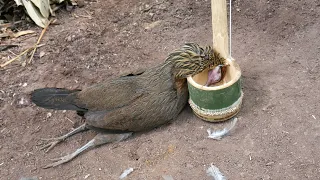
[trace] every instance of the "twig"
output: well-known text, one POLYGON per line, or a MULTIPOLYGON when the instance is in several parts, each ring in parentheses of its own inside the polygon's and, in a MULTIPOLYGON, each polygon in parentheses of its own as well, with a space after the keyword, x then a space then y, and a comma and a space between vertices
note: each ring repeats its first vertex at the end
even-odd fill
POLYGON ((79 14, 80 15, 74 14, 73 13, 74 17, 78 18, 81 17, 85 18, 92 19, 92 16, 88 16, 79 14))
POLYGON ((76 124, 69 118, 67 117, 65 118, 73 124, 76 124))
POLYGON ((8 28, 14 26, 14 25, 22 22, 21 20, 19 21, 17 21, 12 23, 8 23, 0 24, 0 28, 8 28))
POLYGON ((2 68, 11 63, 19 58, 23 55, 27 53, 36 47, 39 48, 37 47, 41 47, 45 45, 43 44, 38 44, 40 45, 35 45, 29 48, 28 48, 24 51, 15 57, 8 61, 0 65, 0 68, 2 68))
POLYGON ((28 64, 30 64, 36 51, 37 47, 37 46, 40 42, 44 34, 48 28, 48 27, 52 21, 53 20, 50 20, 42 31, 39 37, 37 42, 34 47, 33 51, 30 58, 28 62, 28 64))
POLYGON ((29 48, 24 51, 17 56, 10 60, 0 65, 1 69, 2 68, 11 63, 19 58, 23 55, 27 53, 35 47, 30 47, 32 48, 29 48))
POLYGON ((9 52, 15 56, 17 56, 17 54, 16 54, 9 49, 8 52, 9 52))

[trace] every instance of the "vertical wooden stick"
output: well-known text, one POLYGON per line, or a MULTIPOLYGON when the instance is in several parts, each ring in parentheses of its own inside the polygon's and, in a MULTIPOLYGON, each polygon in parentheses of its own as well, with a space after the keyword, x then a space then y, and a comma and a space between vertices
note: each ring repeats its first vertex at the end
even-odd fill
POLYGON ((224 58, 228 58, 229 54, 228 45, 228 32, 227 13, 227 7, 226 0, 211 0, 212 20, 213 41, 213 48, 215 48, 224 58))

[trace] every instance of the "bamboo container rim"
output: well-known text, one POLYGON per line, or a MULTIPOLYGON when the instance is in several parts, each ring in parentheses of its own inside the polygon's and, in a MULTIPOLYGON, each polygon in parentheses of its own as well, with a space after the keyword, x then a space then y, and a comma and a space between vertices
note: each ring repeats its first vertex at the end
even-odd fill
MULTIPOLYGON (((241 76, 241 72, 240 67, 233 59, 229 58, 227 58, 227 63, 231 66, 229 67, 228 68, 227 73, 229 73, 229 77, 230 77, 228 81, 216 86, 208 87, 197 83, 192 76, 187 77, 187 80, 190 84, 199 89, 207 91, 212 91, 224 89, 232 85, 239 80, 241 76)), ((226 80, 221 80, 224 81, 226 80)), ((225 79, 227 79, 226 77, 225 79)))

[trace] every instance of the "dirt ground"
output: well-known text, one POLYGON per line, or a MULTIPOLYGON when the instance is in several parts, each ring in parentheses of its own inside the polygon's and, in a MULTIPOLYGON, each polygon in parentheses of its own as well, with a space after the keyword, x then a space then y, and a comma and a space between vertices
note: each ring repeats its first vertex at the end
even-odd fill
MULTIPOLYGON (((46 44, 37 51, 46 53, 43 57, 35 57, 33 64, 24 68, 17 62, 0 70, 0 179, 18 179, 22 177, 36 177, 40 179, 117 179, 124 170, 131 167, 135 170, 126 179, 163 179, 161 175, 171 175, 175 180, 210 179, 206 174, 206 170, 212 162, 231 180, 266 179, 320 179, 320 80, 319 62, 320 56, 320 4, 319 0, 302 1, 298 0, 286 1, 242 1, 238 0, 233 2, 233 56, 242 68, 243 80, 244 102, 238 117, 239 121, 231 134, 220 141, 207 138, 206 128, 222 128, 225 124, 214 124, 205 122, 197 118, 188 106, 173 124, 160 127, 148 133, 140 134, 123 142, 103 146, 86 152, 67 164, 49 169, 41 169, 53 158, 65 155, 88 142, 96 133, 88 132, 76 135, 57 146, 48 153, 40 150, 41 138, 55 137, 67 132, 81 124, 82 119, 73 112, 47 110, 33 106, 26 96, 34 89, 44 87, 83 88, 141 67, 150 67, 164 61, 166 55, 186 42, 196 42, 203 45, 212 44, 210 0, 161 1, 141 0, 111 0, 109 1, 85 1, 86 5, 71 12, 61 10, 56 14, 60 24, 50 26, 42 42, 46 44)), ((36 41, 37 37, 31 37, 22 41, 25 46, 36 41)), ((17 54, 22 50, 23 46, 19 49, 10 49, 17 54)), ((12 55, 9 51, 4 51, 1 56, 12 55)), ((41 32, 39 28, 32 26, 31 29, 41 32)))

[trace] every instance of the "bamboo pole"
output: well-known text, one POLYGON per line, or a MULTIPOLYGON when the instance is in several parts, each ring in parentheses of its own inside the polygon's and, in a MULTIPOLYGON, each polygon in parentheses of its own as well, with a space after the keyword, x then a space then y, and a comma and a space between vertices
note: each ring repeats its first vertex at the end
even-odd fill
POLYGON ((227 13, 227 7, 226 0, 211 0, 212 20, 213 43, 213 48, 215 48, 222 56, 223 57, 227 59, 229 55, 228 45, 228 32, 227 13))

